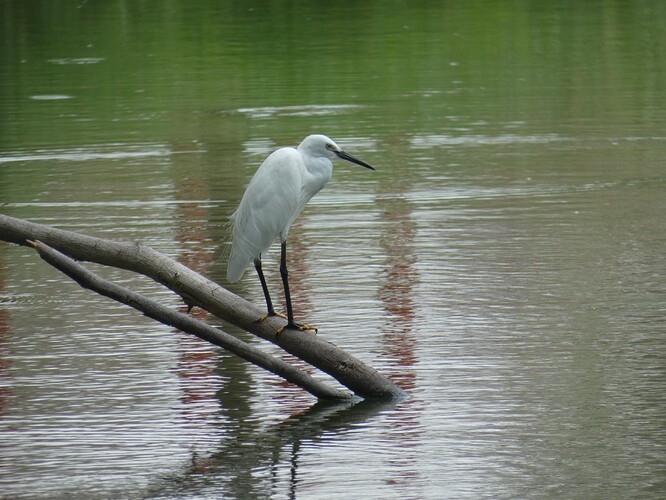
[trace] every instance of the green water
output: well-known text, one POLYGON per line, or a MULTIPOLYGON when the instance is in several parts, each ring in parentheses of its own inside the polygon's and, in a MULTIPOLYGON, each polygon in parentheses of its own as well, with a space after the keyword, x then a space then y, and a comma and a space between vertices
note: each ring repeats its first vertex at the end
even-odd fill
MULTIPOLYGON (((400 404, 323 407, 298 390, 234 358, 79 288, 23 248, 0 244, 0 490, 9 498, 337 498, 350 494, 371 498, 661 498, 666 492, 666 349, 666 235, 666 106, 666 3, 658 1, 510 2, 165 2, 0 0, 0 212, 96 236, 145 242, 224 284, 229 217, 256 167, 276 146, 295 145, 308 133, 326 133, 350 152, 377 167, 377 172, 339 164, 329 185, 315 197, 290 233, 290 276, 296 316, 319 327, 321 335, 378 368, 407 390, 411 399, 400 404)), ((103 275, 178 308, 179 299, 143 278, 95 267, 103 275)), ((250 272, 232 290, 260 304, 263 299, 256 277, 250 272)), ((281 304, 276 251, 264 259, 268 280, 281 304)))

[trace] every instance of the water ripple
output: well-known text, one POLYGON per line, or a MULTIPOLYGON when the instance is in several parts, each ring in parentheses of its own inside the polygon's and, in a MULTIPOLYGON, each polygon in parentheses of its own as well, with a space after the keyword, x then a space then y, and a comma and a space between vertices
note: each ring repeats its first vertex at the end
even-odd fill
POLYGON ((61 65, 83 65, 96 64, 105 60, 105 57, 84 57, 80 58, 59 58, 49 59, 48 62, 52 64, 61 65))
POLYGON ((496 145, 540 143, 547 143, 566 140, 567 139, 557 134, 531 135, 506 134, 498 135, 487 135, 469 134, 458 136, 443 134, 425 134, 413 136, 410 140, 411 146, 416 149, 436 147, 439 146, 453 146, 466 145, 473 146, 496 145))
POLYGON ((85 161, 101 159, 120 159, 155 156, 168 156, 174 154, 169 147, 163 144, 152 144, 148 143, 136 144, 127 144, 114 144, 92 145, 87 147, 67 148, 39 149, 6 153, 0 156, 0 164, 4 163, 26 161, 60 160, 75 161, 85 161))
POLYGON ((234 111, 244 114, 255 119, 302 116, 310 117, 315 116, 324 116, 337 115, 361 107, 360 105, 342 104, 336 105, 309 105, 287 106, 271 106, 259 107, 239 108, 234 111))

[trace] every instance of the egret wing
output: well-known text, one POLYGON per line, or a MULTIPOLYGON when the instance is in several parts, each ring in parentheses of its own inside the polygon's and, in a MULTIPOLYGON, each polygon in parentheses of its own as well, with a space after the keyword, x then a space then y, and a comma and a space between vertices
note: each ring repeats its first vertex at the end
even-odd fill
POLYGON ((226 278, 231 282, 238 281, 252 261, 267 251, 276 236, 282 234, 285 238, 288 227, 298 213, 300 196, 302 161, 297 151, 291 148, 283 148, 273 153, 264 161, 251 180, 242 198, 238 208, 232 217, 233 225, 231 253, 226 278))

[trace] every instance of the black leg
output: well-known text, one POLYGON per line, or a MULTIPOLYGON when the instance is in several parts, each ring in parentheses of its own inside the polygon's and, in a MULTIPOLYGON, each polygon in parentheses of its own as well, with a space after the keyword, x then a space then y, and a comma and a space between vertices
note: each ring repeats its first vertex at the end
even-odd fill
POLYGON ((286 241, 281 243, 281 257, 280 272, 282 279, 284 288, 286 304, 287 308, 287 313, 288 327, 292 327, 295 326, 292 306, 290 293, 288 279, 288 272, 286 258, 286 241))
POLYGON ((254 260, 254 264, 261 283, 267 306, 268 315, 271 316, 275 315, 275 313, 270 296, 266 281, 263 272, 260 258, 254 260))
POLYGON ((289 328, 299 330, 309 330, 317 332, 317 328, 313 326, 305 325, 294 322, 294 317, 289 286, 288 279, 288 272, 286 258, 286 242, 282 242, 281 247, 281 258, 280 271, 284 288, 287 311, 287 325, 278 330, 277 335, 279 335, 285 328, 289 328))

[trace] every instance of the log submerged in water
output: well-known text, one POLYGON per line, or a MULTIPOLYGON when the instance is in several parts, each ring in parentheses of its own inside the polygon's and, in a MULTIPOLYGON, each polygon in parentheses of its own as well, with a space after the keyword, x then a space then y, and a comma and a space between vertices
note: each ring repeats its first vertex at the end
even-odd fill
MULTIPOLYGON (((404 392, 387 378, 355 357, 320 337, 308 332, 286 330, 277 337, 276 331, 287 323, 279 317, 272 317, 260 323, 255 321, 263 313, 261 309, 165 255, 143 244, 120 242, 88 236, 26 221, 0 214, 0 240, 27 246, 37 241, 72 259, 102 264, 143 274, 162 284, 181 296, 188 305, 201 307, 217 317, 279 346, 288 352, 331 376, 358 396, 365 398, 395 399, 404 397, 404 392)), ((331 389, 330 398, 342 397, 342 393, 333 389, 320 388, 323 392, 316 397, 325 398, 323 393, 331 389)))

